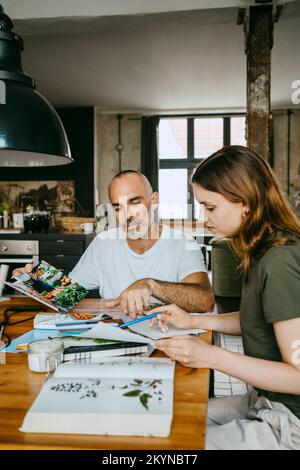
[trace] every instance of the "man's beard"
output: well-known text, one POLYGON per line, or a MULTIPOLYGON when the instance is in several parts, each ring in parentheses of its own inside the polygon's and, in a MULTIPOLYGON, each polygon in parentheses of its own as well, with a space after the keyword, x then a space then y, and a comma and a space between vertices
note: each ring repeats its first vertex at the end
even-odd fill
POLYGON ((148 232, 149 226, 147 223, 143 223, 141 221, 132 223, 126 225, 126 231, 128 238, 135 240, 144 237, 148 232), (130 228, 131 224, 135 228, 130 228))
POLYGON ((149 217, 146 221, 142 220, 133 219, 127 222, 125 226, 125 228, 128 238, 135 240, 145 237, 148 233, 149 230, 151 226, 151 222, 150 215, 149 217), (132 226, 135 228, 130 229, 130 226, 132 226))

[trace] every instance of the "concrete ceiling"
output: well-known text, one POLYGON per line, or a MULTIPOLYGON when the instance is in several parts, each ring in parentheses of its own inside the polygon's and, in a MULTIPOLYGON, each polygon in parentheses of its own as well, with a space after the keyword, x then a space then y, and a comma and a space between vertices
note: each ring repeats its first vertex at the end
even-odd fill
MULTIPOLYGON (((252 0, 155 0, 84 0, 48 0, 2 0, 2 4, 7 10, 9 7, 9 13, 14 19, 53 18, 66 17, 97 16, 131 15, 194 10, 213 8, 215 9, 242 6, 248 6, 256 2, 252 0)), ((287 2, 294 0, 283 0, 287 2)))
MULTIPOLYGON (((94 0, 79 1, 35 0, 0 0, 7 14, 13 19, 15 26, 14 30, 24 38, 23 66, 26 72, 38 80, 38 90, 56 106, 97 106, 100 111, 119 112, 200 112, 244 109, 246 104, 246 58, 244 54, 244 36, 242 27, 236 24, 238 6, 246 6, 254 3, 249 1, 209 1, 185 0, 185 2, 172 0, 157 1, 125 0, 106 1, 94 0)), ((275 26, 272 56, 272 107, 291 106, 291 83, 300 78, 299 46, 300 42, 300 1, 290 1, 285 4, 280 20, 275 26)))

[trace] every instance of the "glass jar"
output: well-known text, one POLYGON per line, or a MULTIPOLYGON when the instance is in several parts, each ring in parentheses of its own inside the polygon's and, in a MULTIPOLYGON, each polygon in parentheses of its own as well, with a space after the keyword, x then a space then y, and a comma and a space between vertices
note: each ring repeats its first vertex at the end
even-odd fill
POLYGON ((28 357, 28 366, 31 371, 38 372, 44 372, 49 373, 56 369, 57 366, 63 361, 63 357, 64 345, 63 341, 58 339, 47 339, 43 340, 39 340, 35 341, 29 343, 27 347, 28 357))
POLYGON ((29 212, 24 214, 24 229, 25 233, 35 233, 36 231, 36 218, 33 212, 29 212))
POLYGON ((24 214, 24 229, 26 233, 47 233, 50 225, 50 219, 51 215, 49 211, 42 211, 32 210, 24 214))

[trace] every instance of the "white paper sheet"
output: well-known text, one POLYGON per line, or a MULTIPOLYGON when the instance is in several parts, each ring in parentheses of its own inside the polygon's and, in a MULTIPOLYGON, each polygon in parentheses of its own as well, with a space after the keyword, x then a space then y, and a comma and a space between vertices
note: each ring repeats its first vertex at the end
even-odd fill
POLYGON ((93 338, 98 338, 125 341, 140 342, 152 344, 154 342, 150 338, 142 336, 139 334, 129 332, 117 327, 118 326, 112 326, 108 323, 104 323, 100 321, 98 324, 86 332, 80 334, 79 336, 93 338))
POLYGON ((152 326, 154 327, 150 329, 149 321, 145 321, 130 326, 129 328, 136 333, 143 335, 154 340, 159 339, 171 337, 180 335, 197 334, 201 333, 206 332, 206 330, 200 329, 179 329, 173 326, 168 325, 168 330, 165 334, 157 325, 152 326))

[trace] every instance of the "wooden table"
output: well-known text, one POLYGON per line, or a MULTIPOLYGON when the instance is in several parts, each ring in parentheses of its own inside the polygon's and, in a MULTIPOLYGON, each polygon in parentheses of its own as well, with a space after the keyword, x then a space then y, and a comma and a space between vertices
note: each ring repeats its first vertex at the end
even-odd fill
MULTIPOLYGON (((18 430, 27 411, 38 394, 45 380, 45 374, 30 372, 27 366, 27 359, 26 354, 6 353, 4 359, 5 363, 0 365, 0 449, 107 449, 111 450, 120 449, 124 450, 137 449, 149 450, 162 449, 200 450, 204 448, 205 438, 205 427, 209 385, 209 369, 193 369, 176 364, 174 395, 174 414, 171 434, 168 438, 156 437, 98 436, 84 435, 48 434, 23 433, 18 430)), ((31 307, 39 305, 33 300, 23 297, 12 297, 10 302, 0 302, 0 319, 3 320, 3 311, 9 307, 20 306, 31 307)), ((15 326, 6 327, 5 332, 13 338, 17 337, 32 328, 32 320, 15 326)), ((78 307, 86 311, 96 310, 103 306, 103 301, 94 299, 84 299, 78 307)), ((12 316, 11 321, 17 321, 32 316, 37 312, 28 311, 16 313, 12 316)), ((211 333, 208 332, 201 336, 205 341, 211 342, 211 333)))

